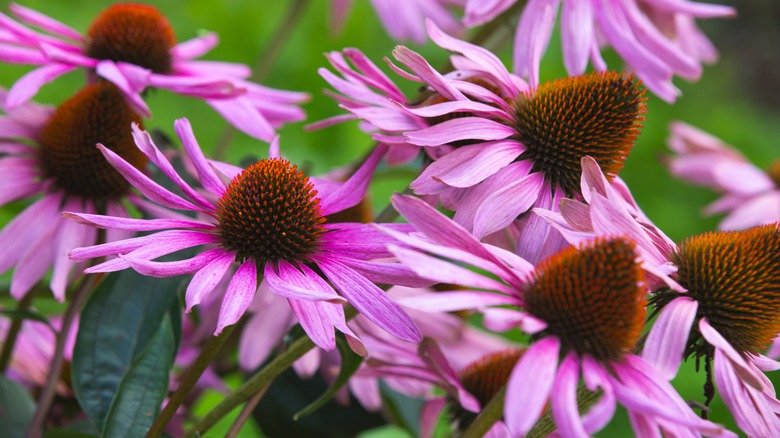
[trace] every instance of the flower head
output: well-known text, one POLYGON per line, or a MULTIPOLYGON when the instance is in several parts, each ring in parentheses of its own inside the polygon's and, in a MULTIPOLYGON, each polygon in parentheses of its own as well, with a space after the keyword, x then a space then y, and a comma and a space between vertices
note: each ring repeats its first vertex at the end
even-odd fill
POLYGON ((671 172, 679 178, 700 185, 713 188, 723 196, 705 209, 707 215, 722 213, 728 214, 718 227, 723 230, 736 230, 748 228, 758 225, 780 221, 780 159, 765 172, 749 162, 737 150, 709 134, 682 122, 675 122, 670 126, 671 135, 668 141, 669 147, 677 154, 666 160, 671 172))
POLYGON ((481 309, 486 327, 496 330, 518 328, 532 335, 532 343, 513 369, 507 387, 504 417, 510 432, 515 436, 527 435, 550 400, 554 420, 562 436, 584 436, 595 433, 610 420, 619 401, 643 429, 657 432, 723 434, 723 428, 697 417, 663 377, 633 352, 641 334, 645 313, 644 274, 633 242, 623 237, 597 239, 578 248, 571 247, 545 260, 535 267, 511 253, 479 243, 474 237, 422 201, 407 197, 396 197, 393 204, 424 236, 405 237, 387 230, 415 250, 391 246, 392 252, 420 275, 436 281, 451 282, 455 278, 460 284, 484 291, 439 293, 438 306, 448 310, 481 309), (577 386, 581 377, 590 392, 603 391, 602 398, 582 416, 577 407, 577 386), (470 271, 448 261, 465 263, 481 270, 470 271), (509 308, 487 308, 509 304, 509 308))
MULTIPOLYGON (((675 375, 683 358, 690 356, 704 359, 707 378, 711 385, 710 363, 714 363, 714 376, 718 391, 741 428, 750 436, 771 436, 780 431, 780 410, 773 386, 762 372, 780 369, 780 364, 762 355, 780 332, 780 317, 777 311, 780 306, 780 230, 776 223, 741 231, 713 232, 691 237, 682 242, 671 260, 679 267, 673 278, 688 290, 683 293, 662 288, 652 298, 658 318, 645 343, 643 357, 653 364, 670 380, 675 375)), ((705 389, 706 403, 710 402, 715 393, 705 389)))
POLYGON ((119 3, 110 6, 97 16, 84 35, 66 25, 29 8, 14 4, 9 7, 21 24, 0 12, 0 30, 5 36, 0 48, 0 61, 40 66, 17 81, 8 93, 5 104, 10 110, 32 98, 43 85, 76 68, 85 68, 92 83, 100 77, 115 84, 139 114, 148 117, 151 113, 141 94, 149 88, 159 88, 202 99, 237 128, 252 136, 269 141, 274 137, 274 129, 284 123, 304 119, 302 111, 296 106, 306 100, 306 94, 271 89, 245 80, 252 74, 247 66, 233 63, 193 60, 217 45, 217 35, 209 34, 178 44, 169 21, 153 6, 129 3, 119 3), (40 34, 25 25, 37 27, 51 34, 40 34))
MULTIPOLYGON (((15 267, 10 293, 18 299, 26 293, 53 267, 50 287, 57 299, 64 300, 66 286, 74 277, 74 264, 66 255, 73 247, 97 244, 97 232, 62 219, 60 213, 62 209, 87 213, 106 212, 119 217, 126 217, 128 213, 123 203, 125 199, 137 205, 138 197, 129 191, 130 186, 122 176, 108 164, 94 145, 101 143, 126 160, 138 173, 146 165, 146 158, 134 147, 130 130, 131 123, 140 122, 140 118, 127 103, 118 89, 107 81, 86 86, 54 110, 28 102, 0 117, 0 123, 4 128, 0 137, 3 141, 0 152, 0 205, 15 200, 42 196, 10 222, 0 233, 0 243, 5 248, 0 257, 0 273, 15 267)), ((106 240, 110 241, 127 237, 127 231, 106 233, 106 240)))
POLYGON ((379 147, 348 181, 340 183, 305 177, 294 165, 279 156, 277 141, 272 144, 270 156, 244 169, 207 160, 200 149, 188 121, 182 118, 174 125, 207 195, 202 195, 182 179, 156 147, 148 134, 134 126, 133 131, 137 146, 183 193, 184 197, 167 190, 136 170, 132 165, 106 148, 100 149, 114 167, 148 198, 164 207, 198 213, 198 218, 155 219, 125 219, 108 216, 70 213, 65 215, 79 222, 97 227, 152 231, 156 233, 111 244, 75 249, 70 254, 76 261, 115 254, 120 257, 94 266, 87 272, 109 272, 131 267, 142 274, 162 277, 195 273, 186 291, 186 305, 189 310, 215 291, 222 278, 236 266, 236 271, 227 285, 220 309, 216 333, 237 322, 249 307, 262 279, 271 291, 286 298, 299 322, 316 344, 327 350, 335 348, 334 327, 354 339, 354 334, 346 325, 342 304, 348 302, 378 326, 407 341, 419 341, 420 333, 408 316, 371 281, 417 284, 419 280, 397 264, 373 261, 390 256, 382 244, 388 239, 369 225, 358 223, 326 223, 327 216, 358 204, 363 197, 374 169, 385 149, 379 147), (153 261, 163 255, 202 245, 207 246, 192 258, 170 262, 153 261))

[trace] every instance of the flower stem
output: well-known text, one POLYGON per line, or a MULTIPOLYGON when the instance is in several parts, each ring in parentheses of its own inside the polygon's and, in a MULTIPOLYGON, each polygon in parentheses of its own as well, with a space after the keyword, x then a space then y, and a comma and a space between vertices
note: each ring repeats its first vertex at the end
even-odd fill
MULTIPOLYGON (((255 82, 261 82, 270 71, 271 67, 275 65, 275 60, 279 55, 287 40, 290 34, 295 28, 298 21, 301 17, 308 0, 295 0, 290 6, 285 17, 280 26, 276 31, 271 40, 258 57, 256 61, 255 66, 249 80, 255 82)), ((236 129, 229 125, 222 133, 212 154, 213 159, 217 160, 221 160, 226 152, 229 144, 235 135, 236 129)))
POLYGON ((236 420, 230 428, 225 438, 235 438, 237 437, 246 421, 251 417, 252 413, 259 403, 270 385, 267 385, 259 391, 255 396, 247 402, 236 420))
MULTIPOLYGON (((21 315, 17 314, 12 317, 12 321, 7 333, 0 355, 0 373, 5 374, 10 362, 16 341, 21 330, 24 319, 21 315)), ((33 300, 35 293, 34 291, 30 291, 24 295, 17 305, 16 311, 19 312, 27 310, 30 306, 33 300)))
POLYGON ((502 418, 503 414, 504 400, 506 391, 506 387, 502 387, 480 413, 460 438, 479 438, 484 436, 496 422, 502 418))
POLYGON ((195 386, 200 377, 223 346, 234 330, 236 326, 235 324, 225 328, 219 336, 212 336, 203 348, 200 354, 185 372, 181 378, 181 382, 176 390, 169 398, 168 402, 163 410, 155 420, 150 429, 146 435, 147 438, 159 437, 162 433, 169 422, 195 386))
POLYGON ((294 341, 285 352, 278 356, 246 381, 234 392, 220 403, 205 416, 201 419, 185 434, 186 438, 201 436, 218 422, 222 418, 238 406, 253 397, 296 361, 315 346, 309 337, 303 336, 294 341))
POLYGON ((86 276, 71 297, 70 303, 65 312, 59 333, 57 334, 54 351, 50 365, 46 382, 39 397, 37 406, 27 432, 27 438, 39 438, 43 430, 44 424, 55 396, 57 383, 61 375, 64 363, 64 350, 73 324, 83 305, 90 294, 102 280, 105 275, 100 274, 86 276))
MULTIPOLYGON (((183 436, 187 438, 202 436, 221 419, 239 405, 251 399, 264 390, 273 380, 314 347, 315 345, 309 337, 302 336, 291 343, 287 349, 276 357, 251 377, 200 420, 183 436)), ((345 321, 349 321, 357 315, 357 310, 350 306, 345 306, 345 321)))

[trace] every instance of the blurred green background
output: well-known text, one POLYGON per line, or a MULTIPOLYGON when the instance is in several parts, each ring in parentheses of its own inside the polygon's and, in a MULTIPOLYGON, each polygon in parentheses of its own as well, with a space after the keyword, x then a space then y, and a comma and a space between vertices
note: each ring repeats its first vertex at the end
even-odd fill
MULTIPOLYGON (((674 240, 714 228, 720 218, 702 218, 699 211, 716 197, 712 192, 673 179, 660 164, 658 157, 664 154, 669 121, 684 120, 736 146, 763 169, 780 156, 780 88, 776 85, 780 75, 780 11, 774 1, 733 2, 741 14, 736 19, 699 22, 723 55, 717 65, 706 67, 700 82, 675 81, 683 95, 673 106, 650 96, 645 127, 621 175, 627 181, 638 202, 650 218, 674 240)), ((373 142, 352 122, 312 132, 302 129, 305 124, 343 113, 332 99, 320 93, 328 85, 317 75, 317 68, 328 66, 322 53, 356 46, 383 68, 382 58, 390 55, 396 43, 386 35, 367 1, 357 1, 343 31, 336 34, 328 29, 329 1, 311 0, 274 61, 263 58, 273 33, 277 32, 293 1, 228 0, 224 1, 199 0, 183 1, 164 0, 152 3, 169 18, 180 42, 207 30, 219 33, 220 45, 203 58, 243 63, 269 71, 262 83, 270 87, 309 92, 312 98, 304 107, 308 121, 289 125, 280 131, 283 153, 315 174, 349 163, 368 150, 373 142)), ((202 147, 209 153, 229 132, 227 123, 202 102, 160 91, 152 94, 148 100, 154 116, 146 125, 148 129, 160 129, 172 135, 173 120, 188 116, 202 147)), ((109 2, 80 0, 62 1, 30 0, 21 3, 63 21, 82 32, 109 2)), ((415 175, 409 169, 382 169, 374 189, 375 209, 384 209, 389 193, 402 190, 415 175)), ((267 144, 235 132, 223 160, 236 163, 248 156, 266 156, 267 144)), ((83 84, 81 73, 74 73, 44 88, 36 100, 55 106, 83 84)), ((542 80, 565 76, 558 39, 553 40, 543 62, 542 80)), ((675 382, 685 397, 701 400, 702 377, 686 369, 675 382)), ((407 43, 436 66, 445 65, 448 54, 429 43, 422 47, 407 43)), ((30 68, 4 65, 0 69, 0 86, 8 87, 30 68)), ((599 436, 626 436, 630 429, 625 414, 618 414, 615 421, 599 436)), ((26 205, 20 202, 0 209, 0 226, 26 205)), ((713 419, 732 424, 721 403, 715 403, 713 419)), ((398 429, 386 428, 370 433, 371 437, 404 435, 398 429)), ((615 54, 608 50, 605 57, 612 68, 621 65, 615 54)), ((248 423, 241 436, 256 436, 260 429, 248 423)), ((507 43, 497 52, 509 64, 511 51, 507 43)), ((206 410, 219 396, 210 396, 200 408, 206 410)), ((514 28, 508 26, 501 30, 506 37, 514 28)), ((406 83, 406 89, 414 94, 415 85, 406 83)), ((223 431, 216 429, 208 436, 221 436, 223 431)), ((7 2, 2 1, 2 10, 7 12, 7 2)))

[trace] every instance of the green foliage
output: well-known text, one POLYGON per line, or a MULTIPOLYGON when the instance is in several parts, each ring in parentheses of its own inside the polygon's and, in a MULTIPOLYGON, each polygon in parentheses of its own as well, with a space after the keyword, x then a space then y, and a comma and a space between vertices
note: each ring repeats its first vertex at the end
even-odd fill
POLYGON ((154 419, 168 387, 168 373, 172 367, 181 334, 181 311, 177 292, 180 282, 178 278, 159 279, 146 277, 129 270, 112 275, 95 291, 83 310, 73 355, 72 380, 77 399, 89 418, 105 436, 115 436, 118 427, 127 436, 143 436, 144 419, 154 419))
POLYGON ((35 409, 35 404, 26 389, 17 383, 4 377, 0 376, 0 430, 3 436, 11 438, 21 437, 25 436, 26 431, 35 409))

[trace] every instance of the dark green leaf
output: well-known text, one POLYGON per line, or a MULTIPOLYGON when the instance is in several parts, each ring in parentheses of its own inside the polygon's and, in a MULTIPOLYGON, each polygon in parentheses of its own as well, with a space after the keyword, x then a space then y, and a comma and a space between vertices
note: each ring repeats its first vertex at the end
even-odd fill
POLYGON ((341 356, 341 368, 337 377, 332 386, 324 393, 313 402, 294 415, 292 419, 297 420, 303 416, 310 414, 318 409, 331 399, 348 381, 351 376, 355 373, 362 362, 363 358, 352 351, 343 337, 339 336, 337 339, 337 346, 341 356))
POLYGON ((127 270, 110 275, 88 300, 82 312, 79 329, 73 355, 72 370, 72 379, 76 397, 87 415, 99 430, 104 429, 104 422, 124 375, 141 354, 158 331, 166 313, 172 319, 168 322, 180 324, 180 318, 171 313, 174 306, 178 305, 178 289, 181 279, 174 277, 161 279, 145 277, 131 270, 127 270))
POLYGON ((0 429, 2 436, 12 438, 25 436, 28 425, 32 418, 35 408, 35 404, 27 390, 17 383, 4 377, 0 376, 0 429))
POLYGON ((106 419, 102 436, 114 438, 141 438, 145 436, 159 412, 160 407, 168 392, 169 374, 173 364, 176 342, 170 316, 166 315, 157 332, 125 375, 120 384, 119 389, 106 419))
POLYGON ((47 318, 43 315, 35 311, 29 310, 0 309, 0 314, 8 316, 10 318, 18 318, 40 322, 46 324, 50 328, 52 328, 47 318))
POLYGON ((98 436, 75 430, 69 429, 52 429, 44 432, 43 438, 96 438, 98 436))

